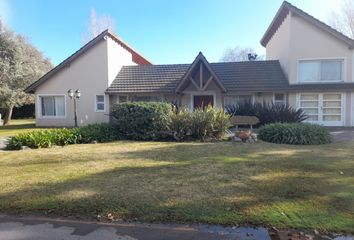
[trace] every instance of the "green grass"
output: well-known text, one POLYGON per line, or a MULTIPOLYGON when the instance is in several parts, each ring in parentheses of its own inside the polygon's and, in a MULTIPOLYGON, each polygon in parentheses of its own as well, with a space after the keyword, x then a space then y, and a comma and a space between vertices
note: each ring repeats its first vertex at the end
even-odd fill
POLYGON ((14 119, 12 120, 11 120, 9 125, 4 126, 0 125, 0 138, 3 137, 7 137, 16 135, 16 134, 32 130, 37 129, 44 129, 42 128, 37 128, 35 125, 35 119, 14 119))
POLYGON ((64 216, 70 215, 89 217, 111 213, 118 218, 146 221, 199 222, 217 224, 239 224, 272 225, 278 227, 287 227, 348 232, 354 233, 354 143, 350 142, 316 146, 300 146, 278 145, 266 143, 246 144, 222 142, 218 143, 183 143, 127 142, 123 141, 107 144, 74 145, 61 148, 17 151, 0 153, 0 211, 6 213, 42 213, 49 210, 54 214, 64 216))

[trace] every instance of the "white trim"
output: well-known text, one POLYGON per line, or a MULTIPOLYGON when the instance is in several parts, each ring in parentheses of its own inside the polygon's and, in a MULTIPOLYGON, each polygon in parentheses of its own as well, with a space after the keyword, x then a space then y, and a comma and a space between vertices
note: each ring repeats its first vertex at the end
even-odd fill
POLYGON ((296 79, 296 83, 299 84, 319 84, 334 83, 347 82, 347 58, 345 57, 330 57, 326 58, 303 58, 297 59, 297 64, 296 75, 297 73, 296 79), (342 80, 328 81, 322 81, 304 82, 300 82, 299 77, 299 65, 301 61, 321 61, 332 60, 341 60, 343 61, 342 74, 342 80))
POLYGON ((37 106, 36 111, 36 118, 41 119, 65 119, 67 115, 67 111, 66 98, 67 97, 66 94, 37 94, 36 104, 37 106), (41 97, 49 97, 51 96, 55 97, 56 96, 64 96, 64 116, 42 116, 42 108, 41 97))
POLYGON ((216 93, 212 91, 213 92, 207 91, 200 92, 196 91, 195 92, 193 91, 194 92, 189 92, 191 97, 190 102, 190 110, 193 111, 194 109, 194 96, 211 96, 212 94, 213 98, 213 106, 216 107, 216 93))
MULTIPOLYGON (((95 103, 94 108, 95 112, 106 112, 106 95, 104 94, 95 94, 94 97, 94 105, 95 103), (104 99, 103 104, 104 104, 104 109, 102 110, 98 110, 97 107, 97 102, 98 104, 97 100, 97 96, 101 96, 105 97, 102 99, 104 99)), ((98 103, 102 103, 103 102, 100 102, 98 103)))

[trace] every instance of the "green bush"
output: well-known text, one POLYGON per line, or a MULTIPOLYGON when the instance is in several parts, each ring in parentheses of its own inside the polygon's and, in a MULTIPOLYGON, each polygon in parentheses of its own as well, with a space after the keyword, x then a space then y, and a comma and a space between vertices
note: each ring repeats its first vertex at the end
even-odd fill
POLYGON ((18 134, 18 135, 10 138, 7 144, 6 149, 11 150, 18 150, 22 148, 20 147, 26 146, 30 148, 46 148, 50 147, 54 145, 62 146, 70 144, 74 144, 77 143, 78 137, 77 133, 75 129, 59 128, 57 129, 41 130, 18 134))
POLYGON ((127 102, 125 103, 117 104, 113 106, 111 114, 115 121, 114 122, 116 125, 118 130, 129 139, 140 140, 155 140, 160 139, 163 134, 166 133, 168 125, 169 117, 172 110, 172 106, 168 103, 156 102, 127 102))
POLYGON ((314 145, 330 143, 330 136, 328 130, 323 126, 306 123, 276 123, 272 124, 268 124, 260 128, 259 133, 259 138, 264 141, 281 144, 307 145, 314 145))
POLYGON ((229 126, 229 120, 230 116, 221 109, 215 108, 210 106, 204 109, 196 109, 195 111, 191 112, 185 109, 183 109, 175 113, 171 114, 169 125, 169 128, 176 140, 182 141, 187 138, 196 139, 204 141, 208 139, 219 139, 222 137, 229 126))
POLYGON ((78 143, 91 143, 95 141, 98 142, 108 142, 112 141, 119 140, 122 138, 120 133, 118 132, 116 127, 111 124, 105 123, 99 123, 97 124, 93 124, 83 127, 78 128, 77 127, 76 132, 78 136, 78 143))
POLYGON ((263 125, 271 123, 294 123, 301 122, 307 119, 307 117, 304 112, 300 109, 296 109, 286 104, 281 104, 267 103, 265 102, 261 103, 257 102, 253 103, 250 101, 243 101, 238 104, 226 106, 226 110, 230 115, 235 116, 237 115, 242 116, 256 116, 260 121, 260 125, 263 125))
POLYGON ((44 130, 40 130, 22 133, 10 138, 7 144, 6 149, 11 150, 18 150, 25 146, 31 148, 47 148, 55 145, 59 146, 63 146, 71 144, 81 143, 102 142, 107 142, 121 139, 121 136, 113 125, 106 123, 102 123, 98 124, 94 124, 82 127, 69 129, 67 128, 60 128, 44 130))

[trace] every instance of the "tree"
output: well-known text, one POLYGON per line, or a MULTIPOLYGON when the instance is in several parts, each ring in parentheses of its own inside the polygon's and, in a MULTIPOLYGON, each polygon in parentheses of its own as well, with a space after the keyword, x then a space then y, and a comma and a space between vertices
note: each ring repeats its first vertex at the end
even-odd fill
POLYGON ((329 25, 345 35, 353 39, 354 37, 354 1, 352 0, 345 0, 344 2, 343 0, 341 7, 339 11, 333 11, 329 19, 328 20, 329 25))
POLYGON ((32 45, 24 36, 15 33, 7 27, 0 20, 0 108, 7 109, 4 118, 4 125, 8 124, 11 119, 14 106, 20 106, 26 103, 33 102, 33 96, 25 93, 24 89, 51 69, 52 65, 48 59, 43 57, 43 54, 32 45))
MULTIPOLYGON (((254 56, 255 56, 255 51, 253 48, 247 47, 241 47, 237 46, 234 48, 229 48, 225 49, 225 50, 221 58, 220 57, 220 62, 228 62, 245 61, 249 61, 249 59, 248 55, 251 54, 254 56)), ((257 56, 255 60, 262 60, 265 58, 262 56, 257 56)))
POLYGON ((87 26, 86 32, 84 32, 82 36, 82 40, 83 44, 85 44, 94 38, 102 32, 107 29, 112 30, 110 31, 115 31, 115 22, 113 18, 109 15, 107 15, 97 16, 96 11, 93 7, 91 11, 89 20, 87 26))

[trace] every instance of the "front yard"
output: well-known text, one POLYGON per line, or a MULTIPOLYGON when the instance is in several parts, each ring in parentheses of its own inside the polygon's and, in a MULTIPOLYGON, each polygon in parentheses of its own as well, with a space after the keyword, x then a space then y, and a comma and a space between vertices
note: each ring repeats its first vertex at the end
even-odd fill
POLYGON ((94 217, 98 214, 105 215, 111 212, 116 218, 137 219, 144 221, 164 221, 199 222, 219 224, 239 224, 274 225, 278 227, 293 227, 340 231, 354 232, 354 142, 315 146, 293 146, 262 143, 252 144, 228 143, 180 143, 134 142, 123 141, 107 144, 75 145, 51 149, 29 150, 0 153, 0 208, 2 213, 42 213, 46 211, 58 215, 76 215, 86 217, 94 217))

